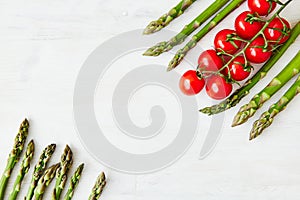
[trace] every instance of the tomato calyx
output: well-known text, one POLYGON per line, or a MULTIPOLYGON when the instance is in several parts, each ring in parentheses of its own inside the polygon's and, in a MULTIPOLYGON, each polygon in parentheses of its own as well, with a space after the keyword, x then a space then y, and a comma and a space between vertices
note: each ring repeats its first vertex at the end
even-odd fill
POLYGON ((234 46, 234 47, 238 49, 239 47, 235 42, 235 41, 239 41, 241 40, 237 40, 237 34, 235 33, 230 33, 232 34, 228 34, 226 38, 226 42, 230 42, 230 44, 234 46))
POLYGON ((196 72, 197 78, 200 80, 205 78, 202 73, 200 69, 198 68, 197 67, 196 72))
POLYGON ((266 0, 270 3, 275 2, 277 4, 282 6, 283 5, 285 4, 283 3, 279 0, 266 0))
POLYGON ((248 23, 253 24, 255 22, 264 22, 266 21, 262 19, 255 13, 248 13, 245 19, 245 22, 250 22, 248 23))

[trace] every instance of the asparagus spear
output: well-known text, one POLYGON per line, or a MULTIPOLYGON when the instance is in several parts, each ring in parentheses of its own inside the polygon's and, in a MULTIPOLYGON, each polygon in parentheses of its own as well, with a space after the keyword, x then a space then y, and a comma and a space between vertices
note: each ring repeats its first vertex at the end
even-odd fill
POLYGON ((55 176, 56 172, 60 165, 59 163, 56 164, 48 168, 43 175, 39 180, 34 193, 34 200, 41 200, 43 197, 43 195, 47 186, 49 185, 55 176))
POLYGON ((226 4, 229 0, 215 0, 210 6, 199 15, 190 23, 183 28, 180 33, 179 33, 168 41, 163 41, 148 49, 143 55, 148 56, 157 56, 164 52, 171 50, 173 47, 177 45, 182 43, 190 34, 200 26, 209 18, 217 12, 220 8, 226 4))
POLYGON ((300 51, 298 51, 297 55, 293 58, 285 68, 261 91, 252 98, 249 103, 241 107, 239 111, 236 115, 233 121, 232 126, 236 126, 241 124, 245 122, 251 117, 254 115, 257 110, 279 90, 294 76, 299 73, 300 69, 300 51))
POLYGON ((99 199, 106 184, 106 178, 104 172, 101 172, 101 173, 98 177, 94 186, 88 200, 97 200, 99 199))
POLYGON ((29 123, 27 119, 25 119, 21 124, 19 130, 19 131, 15 139, 15 142, 12 150, 9 156, 5 170, 1 178, 0 183, 0 200, 3 200, 4 198, 5 192, 7 185, 9 179, 14 168, 16 164, 19 160, 22 152, 28 135, 29 123))
POLYGON ((180 2, 167 13, 163 15, 158 19, 155 21, 150 22, 148 26, 145 28, 144 33, 145 34, 150 34, 158 31, 162 29, 168 25, 171 21, 183 14, 186 9, 193 4, 196 0, 181 0, 180 2))
POLYGON ((280 112, 283 111, 296 95, 300 93, 300 77, 299 75, 296 81, 278 101, 274 104, 270 106, 269 110, 263 113, 260 117, 253 125, 253 127, 250 134, 250 140, 254 139, 255 138, 260 135, 263 131, 265 129, 271 125, 273 121, 275 116, 280 112))
POLYGON ((37 185, 40 178, 43 174, 44 171, 47 166, 47 164, 54 152, 56 148, 56 144, 50 144, 45 148, 40 156, 38 163, 35 165, 33 174, 31 180, 30 186, 26 195, 25 200, 31 200, 34 194, 34 191, 37 185))
POLYGON ((82 163, 76 170, 72 177, 71 178, 70 184, 67 192, 64 198, 64 200, 71 200, 74 194, 74 192, 79 182, 82 172, 84 168, 84 164, 82 163))
POLYGON ((190 50, 195 47, 198 41, 199 41, 211 30, 220 22, 230 13, 241 5, 245 0, 234 0, 223 9, 209 22, 196 34, 192 37, 192 38, 182 49, 178 50, 174 57, 173 58, 170 62, 167 70, 169 71, 173 69, 178 65, 180 64, 184 57, 188 52, 190 50))
POLYGON ((299 21, 291 31, 290 37, 283 46, 281 46, 263 66, 256 74, 245 83, 242 87, 237 90, 229 97, 218 104, 208 107, 201 109, 200 112, 210 115, 216 114, 220 113, 237 105, 240 101, 242 99, 247 95, 248 95, 251 89, 262 79, 263 79, 268 72, 273 66, 281 57, 286 51, 292 43, 293 43, 300 33, 300 23, 299 21))
POLYGON ((73 154, 69 146, 67 144, 66 146, 63 153, 61 157, 60 167, 58 168, 56 178, 56 182, 52 197, 53 200, 59 200, 63 189, 64 189, 65 185, 67 181, 67 174, 69 170, 72 165, 73 161, 73 154))
POLYGON ((34 153, 34 144, 33 140, 31 140, 28 145, 24 156, 22 162, 20 170, 18 175, 16 179, 14 184, 13 189, 9 197, 9 200, 14 200, 16 199, 21 187, 21 185, 25 175, 28 173, 30 167, 30 163, 33 157, 34 153))

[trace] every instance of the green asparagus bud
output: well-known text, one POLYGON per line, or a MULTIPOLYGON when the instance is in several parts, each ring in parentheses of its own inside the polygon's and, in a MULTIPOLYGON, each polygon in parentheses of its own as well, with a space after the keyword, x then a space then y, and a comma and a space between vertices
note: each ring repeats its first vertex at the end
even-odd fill
POLYGON ((39 180, 47 166, 47 164, 54 152, 56 148, 56 144, 53 144, 49 145, 45 148, 40 156, 38 163, 35 165, 33 174, 31 180, 30 184, 25 200, 31 200, 34 194, 34 191, 37 185, 39 180))
POLYGON ((89 197, 89 200, 97 200, 99 199, 106 184, 106 178, 104 173, 102 171, 101 173, 98 177, 95 184, 89 197))
POLYGON ((172 21, 176 18, 183 14, 185 10, 193 4, 196 0, 181 0, 178 4, 167 13, 163 15, 158 19, 155 21, 150 22, 150 23, 146 28, 145 27, 144 34, 150 34, 158 31, 165 27, 172 21))
POLYGON ((8 181, 14 168, 16 164, 19 160, 22 152, 28 135, 29 123, 27 119, 25 119, 21 124, 19 130, 19 131, 15 139, 15 142, 12 150, 9 156, 5 170, 3 174, 2 175, 0 182, 0 200, 3 200, 4 198, 5 193, 8 181))
POLYGON ((49 185, 55 176, 56 172, 60 165, 59 163, 48 168, 38 182, 38 183, 35 190, 34 195, 34 200, 42 200, 43 198, 43 194, 44 194, 46 189, 49 185))
POLYGON ((69 146, 67 144, 66 146, 63 153, 61 157, 61 161, 60 166, 58 169, 56 177, 56 182, 52 197, 52 200, 59 200, 63 189, 64 189, 65 185, 67 181, 67 175, 69 170, 72 165, 73 161, 73 154, 69 146))
POLYGON ((34 153, 34 144, 33 140, 31 140, 28 145, 23 159, 22 162, 20 170, 18 175, 16 179, 14 184, 13 189, 9 197, 9 200, 14 200, 16 199, 21 187, 22 182, 25 176, 28 172, 30 167, 30 163, 33 157, 34 153))
POLYGON ((82 163, 76 170, 74 174, 71 178, 71 181, 67 192, 64 198, 64 200, 71 200, 74 194, 74 192, 78 184, 81 177, 82 172, 84 168, 84 164, 82 163))

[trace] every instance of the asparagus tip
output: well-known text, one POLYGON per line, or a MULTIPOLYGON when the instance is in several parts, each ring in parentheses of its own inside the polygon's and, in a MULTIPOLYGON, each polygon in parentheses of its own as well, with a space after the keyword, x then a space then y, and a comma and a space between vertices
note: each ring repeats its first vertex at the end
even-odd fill
POLYGON ((182 50, 179 50, 169 63, 168 67, 168 71, 169 71, 175 68, 180 64, 184 57, 184 54, 181 53, 182 50))
POLYGON ((164 42, 161 42, 146 50, 143 54, 145 56, 158 56, 163 53, 163 52, 168 51, 168 43, 166 41, 162 41, 164 42))
POLYGON ((169 66, 171 65, 168 66, 166 71, 169 72, 174 69, 173 66, 169 66))
POLYGON ((26 117, 22 122, 20 126, 20 128, 27 127, 29 126, 29 121, 26 117))
POLYGON ((83 170, 84 166, 84 163, 81 163, 78 168, 81 170, 83 170))
POLYGON ((204 114, 208 114, 208 116, 210 112, 209 111, 209 107, 205 107, 207 108, 203 108, 198 111, 204 114))
POLYGON ((32 151, 34 151, 34 140, 33 139, 29 141, 31 142, 28 143, 28 148, 32 151))
POLYGON ((146 35, 154 33, 162 29, 163 28, 162 24, 157 21, 153 21, 148 24, 150 25, 146 25, 148 26, 144 29, 143 34, 146 35))
POLYGON ((250 141, 256 138, 254 135, 250 134, 249 141, 250 141))
POLYGON ((154 55, 151 49, 149 49, 142 54, 144 56, 154 56, 154 55))
POLYGON ((248 120, 249 116, 247 113, 243 112, 241 113, 239 112, 234 118, 234 119, 231 126, 234 127, 238 126, 244 123, 248 120))

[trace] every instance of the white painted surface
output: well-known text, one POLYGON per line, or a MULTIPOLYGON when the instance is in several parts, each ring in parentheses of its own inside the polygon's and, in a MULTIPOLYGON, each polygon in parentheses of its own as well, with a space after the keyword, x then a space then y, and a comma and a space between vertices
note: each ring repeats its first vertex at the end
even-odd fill
MULTIPOLYGON (((0 171, 4 169, 6 159, 11 147, 19 123, 26 115, 31 121, 31 132, 30 138, 34 138, 36 142, 36 152, 40 152, 44 146, 54 141, 59 145, 52 161, 58 160, 65 143, 69 143, 75 153, 75 164, 72 170, 81 162, 86 163, 85 172, 73 199, 86 199, 97 175, 100 171, 104 170, 109 178, 107 187, 101 199, 128 200, 136 199, 151 200, 176 199, 237 200, 270 200, 294 200, 300 198, 300 163, 299 157, 300 149, 300 124, 299 111, 300 103, 299 99, 294 100, 284 113, 278 116, 273 125, 258 139, 252 142, 248 142, 248 135, 253 119, 245 125, 234 129, 229 126, 237 108, 227 111, 222 137, 213 153, 205 160, 198 160, 199 151, 203 142, 204 134, 199 133, 198 137, 191 148, 180 160, 170 167, 154 174, 136 176, 132 175, 125 175, 111 170, 97 163, 85 150, 77 137, 74 126, 72 108, 72 98, 75 80, 80 67, 89 54, 100 44, 110 37, 123 32, 144 27, 151 20, 156 18, 175 4, 178 0, 166 1, 154 0, 150 1, 122 0, 113 0, 109 1, 99 0, 82 1, 76 0, 46 0, 42 1, 30 0, 26 1, 4 0, 0 2, 0 108, 1 112, 0 117, 0 171)), ((169 29, 177 31, 212 1, 198 0, 186 14, 170 25, 169 29)), ((299 48, 300 44, 299 39, 271 71, 266 79, 253 90, 252 94, 256 92, 272 78, 295 54, 299 48)), ((237 11, 233 13, 199 43, 202 48, 209 48, 212 44, 212 39, 216 32, 224 27, 232 27, 234 17, 247 6, 243 5, 237 11)), ((294 25, 299 19, 298 11, 300 6, 300 1, 294 0, 288 8, 282 14, 294 25)), ((20 197, 25 194, 29 181, 30 176, 26 176, 20 197)), ((208 118, 204 116, 199 116, 204 125, 208 118)), ((252 95, 250 95, 241 102, 246 103, 252 95)), ((170 55, 164 58, 167 65, 170 55)), ((195 56, 200 52, 192 51, 195 56)), ((206 98, 203 94, 198 98, 206 98)), ((267 104, 262 110, 267 109, 267 104)))

